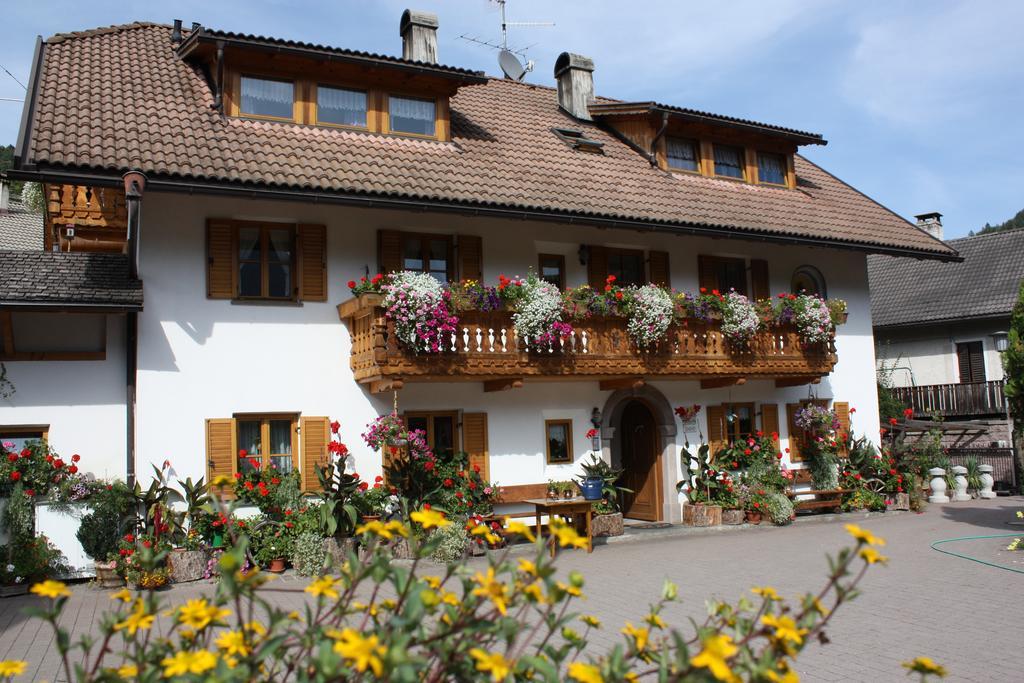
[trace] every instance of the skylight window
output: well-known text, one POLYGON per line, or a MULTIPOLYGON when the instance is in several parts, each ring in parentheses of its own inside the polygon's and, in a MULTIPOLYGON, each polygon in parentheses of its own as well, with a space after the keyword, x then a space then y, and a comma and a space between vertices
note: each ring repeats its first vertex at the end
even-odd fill
POLYGON ((594 153, 599 153, 603 154, 604 143, 598 141, 584 136, 583 132, 575 129, 551 128, 552 132, 564 142, 574 149, 594 153))

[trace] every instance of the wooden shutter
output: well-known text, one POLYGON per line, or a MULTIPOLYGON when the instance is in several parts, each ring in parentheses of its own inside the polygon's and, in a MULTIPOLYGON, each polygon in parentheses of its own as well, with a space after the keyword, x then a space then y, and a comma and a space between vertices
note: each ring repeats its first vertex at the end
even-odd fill
POLYGON ((327 301, 328 295, 326 256, 326 229, 324 225, 299 224, 296 228, 297 274, 297 282, 298 298, 303 301, 327 301))
POLYGON ((670 285, 669 265, 669 257, 668 252, 660 251, 650 251, 648 257, 648 267, 649 275, 648 279, 650 283, 667 287, 670 285))
POLYGON ((718 262, 714 256, 698 255, 698 275, 699 287, 706 289, 709 294, 713 289, 718 289, 719 284, 716 263, 718 262))
POLYGON ((773 403, 761 404, 761 430, 765 435, 769 436, 773 433, 779 434, 779 414, 778 405, 773 403))
POLYGON ((321 490, 317 473, 317 467, 327 465, 327 446, 330 439, 330 426, 328 417, 301 417, 300 422, 301 452, 301 475, 302 491, 317 491, 321 490))
POLYGON ((403 262, 402 253, 402 233, 398 231, 388 230, 378 230, 378 253, 379 273, 386 274, 403 270, 402 266, 403 262))
MULTIPOLYGON (((212 482, 215 477, 220 476, 233 477, 237 469, 237 433, 235 420, 231 418, 206 419, 206 436, 207 482, 212 482)), ((226 488, 221 495, 229 496, 229 492, 226 488)))
POLYGON ((725 406, 707 406, 707 413, 708 443, 710 447, 710 455, 713 460, 718 451, 727 445, 726 433, 725 406))
POLYGON ((588 262, 587 266, 588 270, 588 281, 591 287, 600 292, 604 290, 608 273, 608 261, 607 248, 602 246, 594 245, 590 245, 588 262))
POLYGON ((956 347, 959 372, 960 383, 985 382, 985 371, 982 344, 979 340, 974 342, 958 343, 956 347))
POLYGON ((840 441, 840 457, 848 457, 848 451, 846 447, 846 442, 850 434, 850 408, 848 402, 833 401, 833 408, 840 425, 838 437, 840 441))
POLYGON ((462 427, 463 449, 469 457, 469 464, 479 466, 481 478, 486 482, 490 482, 487 419, 487 413, 463 413, 462 418, 462 427))
POLYGON ((457 244, 458 262, 458 276, 460 280, 474 280, 481 283, 483 278, 482 265, 482 238, 478 236, 466 235, 459 235, 457 244))
POLYGON ((206 237, 207 265, 207 297, 213 299, 231 299, 235 297, 235 286, 236 262, 235 233, 233 224, 231 220, 209 219, 207 223, 206 237))
POLYGON ((800 454, 799 441, 801 437, 802 431, 797 428, 795 421, 796 412, 802 407, 800 403, 786 404, 788 437, 788 446, 790 450, 789 454, 791 462, 801 462, 802 458, 800 454))
POLYGON ((770 299, 771 295, 769 279, 768 262, 762 259, 751 259, 750 264, 751 288, 751 297, 753 301, 764 299, 770 299))

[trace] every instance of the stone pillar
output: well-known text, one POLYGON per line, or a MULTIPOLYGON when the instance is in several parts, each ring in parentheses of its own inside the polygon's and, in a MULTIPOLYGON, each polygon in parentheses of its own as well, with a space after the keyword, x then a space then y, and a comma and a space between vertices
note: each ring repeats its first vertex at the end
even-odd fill
POLYGON ((928 499, 930 503, 947 503, 950 499, 946 494, 945 469, 937 467, 929 470, 928 474, 931 478, 930 483, 930 487, 931 493, 928 499))
POLYGON ((966 501, 971 500, 971 496, 967 492, 967 481, 966 477, 967 471, 966 467, 962 466, 955 466, 951 469, 955 476, 955 490, 952 501, 966 501))
POLYGON ((993 470, 993 466, 988 464, 983 464, 978 467, 981 472, 981 489, 979 493, 980 498, 985 499, 993 499, 997 496, 993 490, 994 480, 992 474, 993 470))

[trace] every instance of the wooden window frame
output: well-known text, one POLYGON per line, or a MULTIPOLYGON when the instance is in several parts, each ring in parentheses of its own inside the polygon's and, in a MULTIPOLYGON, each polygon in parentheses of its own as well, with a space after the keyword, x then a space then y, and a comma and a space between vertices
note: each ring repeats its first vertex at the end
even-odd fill
POLYGON ((381 133, 390 135, 420 139, 440 140, 445 139, 441 131, 443 127, 441 122, 442 116, 442 108, 439 98, 396 91, 381 92, 380 129, 381 133), (399 131, 391 129, 390 102, 392 97, 434 103, 434 134, 424 134, 399 131))
POLYGON ((49 424, 40 424, 34 425, 19 424, 17 425, 0 425, 0 443, 6 437, 12 436, 22 438, 28 437, 38 439, 47 443, 50 426, 49 424))
MULTIPOLYGON (((985 356, 986 350, 984 340, 980 339, 968 339, 953 342, 953 352, 956 363, 957 369, 958 384, 964 384, 979 383, 988 381, 988 369, 985 356), (983 378, 979 380, 972 377, 969 382, 965 381, 960 366, 960 355, 959 351, 961 346, 968 347, 977 344, 980 349, 979 354, 983 378)), ((971 369, 970 355, 970 351, 968 351, 968 368, 971 369)))
POLYGON ((299 297, 297 282, 297 235, 296 224, 246 221, 232 221, 233 239, 233 280, 234 300, 249 302, 254 301, 263 301, 280 302, 297 301, 299 297), (269 269, 268 248, 270 231, 286 229, 290 232, 291 254, 289 265, 291 294, 284 297, 269 296, 269 269), (260 228, 260 295, 242 295, 240 287, 240 266, 242 262, 239 251, 240 232, 242 228, 260 228))
MULTIPOLYGON (((455 282, 457 277, 455 258, 455 235, 442 233, 427 233, 399 231, 401 241, 400 250, 400 257, 402 270, 411 270, 405 267, 405 246, 406 240, 411 239, 429 240, 442 239, 447 242, 447 259, 446 276, 448 282, 455 282)), ((429 273, 429 251, 428 242, 423 241, 421 245, 421 255, 425 268, 414 272, 429 273)))
POLYGON ((677 136, 667 136, 665 142, 665 163, 668 170, 674 173, 686 173, 696 175, 702 175, 702 163, 701 144, 700 140, 692 138, 677 136), (683 142, 688 142, 694 146, 696 169, 687 169, 673 166, 668 151, 669 138, 683 142))
MULTIPOLYGON (((641 278, 637 286, 643 286, 647 278, 646 253, 643 249, 636 249, 612 247, 605 247, 606 254, 605 258, 608 265, 607 270, 608 275, 612 274, 610 265, 611 257, 615 255, 623 256, 626 255, 639 257, 641 266, 641 278)), ((616 284, 623 286, 621 280, 617 278, 616 284)))
MULTIPOLYGON (((301 465, 301 455, 299 451, 298 431, 300 412, 284 412, 282 413, 237 413, 232 416, 235 421, 235 436, 236 442, 240 443, 240 423, 244 421, 260 421, 260 435, 261 451, 270 449, 270 421, 289 419, 291 423, 291 449, 292 471, 299 473, 301 465)), ((264 453, 260 452, 261 470, 267 470, 271 461, 271 457, 282 457, 288 454, 264 453)), ((235 471, 242 471, 239 462, 239 456, 235 453, 235 471)))
POLYGON ((710 142, 711 154, 710 160, 711 164, 711 175, 716 178, 742 182, 752 182, 749 177, 750 173, 748 167, 747 150, 744 146, 735 144, 720 142, 710 142), (739 151, 739 160, 741 172, 741 176, 737 177, 719 174, 717 171, 717 163, 715 159, 714 151, 716 147, 731 148, 739 151))
POLYGON ((439 417, 446 418, 451 418, 454 426, 453 441, 453 448, 455 452, 463 451, 461 414, 459 410, 441 410, 437 411, 405 411, 401 416, 406 429, 409 429, 409 418, 422 418, 427 421, 426 440, 431 451, 435 451, 434 419, 439 417))
POLYGON ((566 279, 566 260, 563 254, 538 253, 538 276, 543 280, 543 271, 545 259, 553 259, 558 261, 559 275, 560 273, 558 285, 559 289, 564 291, 566 279))
POLYGON ((309 84, 310 90, 309 105, 311 110, 308 121, 311 125, 348 130, 352 130, 364 132, 372 132, 376 126, 375 120, 379 115, 375 105, 376 93, 372 89, 320 81, 314 81, 309 84), (321 87, 337 90, 345 90, 364 93, 366 97, 366 126, 360 126, 319 121, 319 109, 318 94, 321 87))
POLYGON ((233 115, 240 118, 256 120, 292 123, 303 123, 302 108, 302 90, 304 86, 301 81, 283 76, 269 76, 240 70, 233 75, 233 89, 236 95, 233 99, 233 115), (288 118, 244 112, 241 108, 242 96, 242 78, 249 78, 268 81, 285 82, 292 84, 292 117, 288 118))
POLYGON ((757 430, 757 422, 756 403, 752 402, 728 402, 720 405, 724 411, 723 422, 723 433, 726 442, 731 444, 754 435, 757 430), (734 414, 737 407, 742 408, 747 408, 750 410, 751 424, 752 431, 747 434, 742 434, 738 432, 739 424, 738 419, 730 424, 728 417, 729 414, 734 414))
MULTIPOLYGON (((744 276, 744 286, 742 291, 737 290, 737 292, 747 296, 751 289, 749 273, 749 264, 746 258, 740 257, 735 257, 711 255, 705 255, 708 264, 715 268, 715 276, 717 281, 718 274, 717 270, 719 265, 723 263, 732 263, 741 265, 744 276)), ((716 288, 723 295, 727 293, 729 289, 722 286, 720 282, 716 288)))
POLYGON ((545 461, 547 465, 572 465, 575 461, 572 432, 572 419, 546 419, 544 422, 545 461), (563 461, 552 461, 549 434, 550 427, 564 425, 566 429, 566 442, 568 459, 563 461))
POLYGON ((772 187, 789 187, 788 176, 788 172, 789 164, 787 160, 787 155, 782 153, 762 150, 755 150, 755 165, 757 176, 757 184, 772 187), (781 183, 774 183, 765 181, 761 179, 760 166, 760 160, 762 155, 768 155, 778 157, 782 162, 782 171, 783 179, 781 183))

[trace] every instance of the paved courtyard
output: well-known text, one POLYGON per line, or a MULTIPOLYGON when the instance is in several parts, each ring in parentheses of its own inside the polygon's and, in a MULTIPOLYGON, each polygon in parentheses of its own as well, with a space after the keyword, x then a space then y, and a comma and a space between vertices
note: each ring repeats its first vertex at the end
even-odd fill
MULTIPOLYGON (((863 596, 842 607, 830 626, 831 645, 811 645, 798 662, 798 671, 806 681, 908 681, 899 663, 919 655, 929 656, 947 667, 954 681, 1019 681, 1024 679, 1021 644, 1024 640, 1024 575, 936 552, 929 547, 935 541, 948 538, 1000 534, 1024 529, 1008 525, 1024 502, 1018 497, 929 507, 924 514, 847 515, 806 519, 786 528, 763 527, 692 533, 675 529, 648 531, 595 549, 591 556, 578 551, 561 554, 560 570, 580 569, 587 576, 585 611, 600 616, 607 626, 591 640, 596 649, 617 642, 617 626, 627 620, 639 620, 667 577, 679 584, 683 601, 662 615, 671 623, 685 626, 687 616, 701 617, 706 597, 734 599, 754 585, 771 585, 788 596, 823 585, 826 554, 849 542, 841 523, 852 520, 886 538, 890 565, 870 571, 862 584, 863 596)), ((23 597, 0 601, 0 658, 28 659, 31 666, 22 680, 61 680, 48 626, 21 616, 21 608, 37 598, 23 597)), ((107 593, 84 584, 76 585, 64 617, 76 635, 90 630, 109 606, 107 593)), ((1006 539, 983 539, 942 545, 944 549, 1024 570, 1024 553, 1005 552, 1006 539)), ((295 605, 307 580, 287 576, 274 584, 273 599, 295 605)), ((212 589, 209 582, 175 587, 164 596, 175 603, 212 589)))

